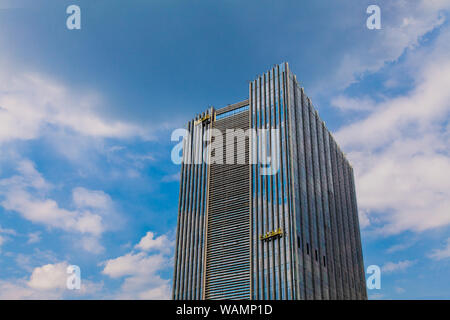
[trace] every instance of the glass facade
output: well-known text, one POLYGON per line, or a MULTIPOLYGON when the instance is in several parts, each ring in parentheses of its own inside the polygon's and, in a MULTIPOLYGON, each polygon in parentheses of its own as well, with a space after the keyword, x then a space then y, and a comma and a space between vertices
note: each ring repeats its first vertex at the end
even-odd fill
POLYGON ((208 153, 206 144, 203 140, 203 136, 212 123, 200 126, 194 123, 207 115, 212 116, 213 109, 199 115, 193 120, 188 123, 186 128, 190 134, 189 139, 184 139, 183 144, 183 160, 181 165, 179 207, 176 240, 177 248, 175 252, 175 260, 173 284, 173 297, 177 299, 201 299, 203 295, 204 285, 202 280, 204 276, 204 259, 206 235, 205 225, 206 219, 207 206, 209 166, 201 160, 204 152, 208 153))
MULTIPOLYGON (((183 148, 183 157, 190 157, 209 146, 201 138, 208 128, 218 129, 225 133, 226 129, 249 129, 259 133, 266 130, 267 134, 245 134, 245 145, 239 146, 234 138, 230 140, 224 138, 223 155, 231 142, 236 153, 234 159, 245 156, 245 163, 229 164, 224 160, 223 164, 182 164, 180 198, 173 290, 173 299, 367 299, 366 293, 353 170, 293 74, 289 70, 288 63, 273 68, 250 83, 248 100, 216 110, 212 108, 187 124, 191 141, 197 140, 199 147, 183 148), (259 159, 276 153, 279 158, 278 171, 271 175, 264 174, 266 165, 250 160, 254 154, 259 159), (200 121, 206 114, 210 116, 211 121, 200 121)), ((212 157, 215 152, 207 149, 205 153, 212 157)))

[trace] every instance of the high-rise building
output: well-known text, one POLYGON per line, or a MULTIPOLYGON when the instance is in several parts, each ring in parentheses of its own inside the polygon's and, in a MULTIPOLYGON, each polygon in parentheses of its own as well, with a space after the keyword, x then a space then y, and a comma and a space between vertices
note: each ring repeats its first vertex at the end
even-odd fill
POLYGON ((218 109, 211 107, 188 123, 183 149, 173 285, 173 299, 367 299, 353 170, 351 166, 300 86, 295 75, 290 72, 288 63, 273 68, 250 83, 248 100, 218 109), (263 158, 271 161, 262 163, 258 162, 263 158))

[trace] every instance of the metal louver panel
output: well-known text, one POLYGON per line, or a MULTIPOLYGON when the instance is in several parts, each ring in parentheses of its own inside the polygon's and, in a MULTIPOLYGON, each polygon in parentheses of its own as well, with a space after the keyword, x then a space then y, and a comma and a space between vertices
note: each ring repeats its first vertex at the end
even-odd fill
MULTIPOLYGON (((226 164, 226 140, 224 136, 223 164, 210 164, 210 181, 207 226, 207 238, 205 288, 205 299, 250 299, 250 259, 249 184, 248 146, 247 141, 244 148, 237 146, 237 139, 233 142, 235 151, 234 158, 234 164, 226 164), (237 164, 237 158, 245 153, 246 164, 237 164)), ((249 119, 248 110, 215 121, 213 127, 220 130, 225 135, 226 129, 240 129, 247 130, 249 126, 249 119)))

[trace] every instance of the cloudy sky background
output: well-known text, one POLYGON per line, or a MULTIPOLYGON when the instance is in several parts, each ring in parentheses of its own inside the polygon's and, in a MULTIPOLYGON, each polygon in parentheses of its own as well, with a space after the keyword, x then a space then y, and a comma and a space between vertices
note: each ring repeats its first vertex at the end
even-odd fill
POLYGON ((450 2, 445 0, 400 1, 256 1, 142 0, 52 1, 0 0, 0 298, 108 298, 156 299, 170 297, 178 195, 178 167, 170 162, 170 132, 210 105, 221 107, 247 98, 249 81, 275 64, 287 61, 354 166, 355 172, 365 265, 378 264, 382 270, 381 290, 368 290, 371 299, 448 299, 450 276, 450 2), (82 30, 72 32, 66 28, 66 7, 72 4, 81 6, 82 30), (72 263, 81 267, 82 290, 66 290, 66 267, 72 263), (368 30, 366 9, 372 3, 381 7, 382 30, 368 30))

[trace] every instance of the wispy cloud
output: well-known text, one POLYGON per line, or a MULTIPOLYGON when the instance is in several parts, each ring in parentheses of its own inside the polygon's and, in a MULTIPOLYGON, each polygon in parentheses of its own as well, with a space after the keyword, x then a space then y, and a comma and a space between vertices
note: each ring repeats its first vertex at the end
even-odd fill
POLYGON ((377 294, 371 294, 369 295, 369 299, 374 300, 380 300, 384 298, 385 296, 386 295, 379 293, 375 293, 377 294))
POLYGON ((398 252, 406 249, 411 247, 414 244, 411 242, 407 242, 409 243, 403 243, 394 245, 390 247, 385 251, 390 254, 398 252))
POLYGON ((1 224, 0 226, 0 252, 2 246, 6 241, 10 240, 10 236, 16 236, 17 234, 17 232, 13 229, 7 228, 9 229, 2 228, 1 224))
POLYGON ((162 178, 162 182, 178 182, 180 179, 180 174, 178 173, 173 174, 167 175, 162 178))
POLYGON ((342 111, 372 111, 375 107, 375 102, 371 99, 366 97, 366 98, 361 99, 353 98, 349 98, 343 95, 340 95, 334 98, 333 98, 331 102, 332 106, 337 108, 341 110, 342 111))
POLYGON ((416 261, 406 260, 402 261, 396 262, 389 262, 385 263, 382 267, 382 272, 387 273, 391 273, 396 272, 403 271, 412 266, 416 263, 416 261))
POLYGON ((162 235, 154 238, 154 232, 147 232, 135 247, 136 249, 145 251, 132 251, 122 256, 108 260, 103 263, 104 267, 102 273, 112 278, 124 278, 123 282, 121 286, 121 291, 114 295, 113 297, 121 299, 168 299, 170 294, 170 281, 162 278, 159 274, 162 270, 172 267, 169 258, 172 251, 173 242, 169 240, 167 235, 162 235), (154 254, 148 254, 150 250, 154 254))
POLYGON ((99 106, 103 103, 101 95, 95 92, 77 92, 41 74, 35 73, 21 74, 0 72, 0 143, 13 140, 28 140, 38 138, 48 129, 53 127, 67 129, 84 136, 110 138, 123 138, 136 136, 149 139, 148 131, 136 125, 118 120, 105 118, 99 114, 99 106))
MULTIPOLYGON (((432 49, 412 51, 407 62, 413 67, 412 76, 415 80, 414 88, 405 94, 376 103, 367 117, 341 128, 336 134, 337 139, 347 152, 355 168, 361 220, 366 221, 365 225, 373 227, 374 232, 385 235, 396 234, 408 230, 417 232, 450 225, 450 217, 448 210, 450 203, 450 128, 447 124, 450 112, 450 59, 448 55, 450 48, 450 28, 447 26, 442 29, 438 38, 431 44, 432 49), (416 60, 416 54, 422 58, 416 60)), ((354 100, 355 106, 360 102, 354 100)))
POLYGON ((19 174, 11 177, 0 180, 0 196, 2 199, 0 204, 4 209, 17 212, 24 218, 34 223, 40 224, 48 227, 61 229, 71 233, 76 232, 81 234, 87 238, 82 239, 81 244, 86 250, 98 253, 101 249, 98 239, 103 232, 114 225, 108 218, 117 217, 112 200, 109 196, 102 191, 85 189, 80 187, 74 188, 72 194, 72 199, 75 209, 66 209, 61 207, 55 200, 46 197, 46 190, 50 190, 51 186, 36 169, 33 163, 28 160, 23 160, 19 162, 17 170, 19 174))
POLYGON ((1 234, 0 237, 0 249, 1 247, 5 241, 5 236, 4 238, 1 234))
POLYGON ((28 234, 28 239, 27 243, 30 244, 36 243, 40 241, 41 239, 41 232, 33 232, 28 234))
POLYGON ((449 238, 446 240, 446 244, 444 248, 442 249, 437 249, 433 250, 429 257, 436 260, 441 260, 450 258, 450 238, 449 238))
POLYGON ((410 2, 412 1, 401 0, 399 1, 382 1, 377 4, 381 7, 382 15, 382 30, 376 31, 366 38, 371 40, 370 50, 367 50, 367 41, 362 41, 347 49, 330 80, 334 88, 338 88, 343 89, 356 82, 364 75, 368 73, 374 73, 378 71, 388 63, 398 60, 406 49, 414 48, 423 36, 442 25, 445 21, 445 17, 442 13, 450 8, 450 4, 446 1, 433 1, 425 0, 410 2))
POLYGON ((17 234, 15 230, 14 229, 6 228, 2 228, 0 224, 0 234, 3 233, 1 234, 15 235, 17 234))

